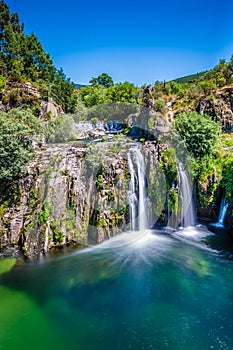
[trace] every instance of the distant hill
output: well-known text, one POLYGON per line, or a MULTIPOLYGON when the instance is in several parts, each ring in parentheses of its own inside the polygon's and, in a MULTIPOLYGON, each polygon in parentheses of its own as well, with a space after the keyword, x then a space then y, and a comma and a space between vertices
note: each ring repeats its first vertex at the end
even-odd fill
POLYGON ((181 84, 182 83, 189 83, 199 79, 200 78, 207 72, 205 71, 201 72, 199 72, 195 74, 189 75, 182 77, 172 80, 173 81, 174 81, 181 84))
POLYGON ((76 84, 76 88, 79 89, 83 87, 86 87, 88 85, 80 84, 76 84))

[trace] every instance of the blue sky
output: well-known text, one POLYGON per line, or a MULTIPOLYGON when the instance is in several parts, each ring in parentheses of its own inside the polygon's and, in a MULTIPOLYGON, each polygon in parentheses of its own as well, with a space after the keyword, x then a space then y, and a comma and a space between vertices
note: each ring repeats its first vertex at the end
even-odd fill
POLYGON ((62 67, 67 75, 76 83, 88 83, 92 76, 97 76, 103 72, 110 74, 115 82, 130 81, 137 85, 152 83, 156 80, 168 80, 185 75, 208 69, 217 64, 220 58, 224 58, 228 60, 233 52, 233 37, 232 22, 233 0, 195 0, 179 0, 175 1, 167 0, 147 0, 143 1, 121 0, 116 1, 94 0, 87 1, 83 0, 50 1, 40 0, 5 0, 12 12, 18 12, 21 20, 25 25, 26 33, 35 33, 44 47, 51 55, 57 68, 62 67))

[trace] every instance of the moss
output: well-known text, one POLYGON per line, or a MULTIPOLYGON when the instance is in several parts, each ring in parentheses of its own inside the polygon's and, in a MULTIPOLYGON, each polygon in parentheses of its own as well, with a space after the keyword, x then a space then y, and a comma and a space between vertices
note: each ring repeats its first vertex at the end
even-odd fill
POLYGON ((1 205, 0 206, 0 221, 3 217, 5 209, 3 204, 1 205))
POLYGON ((51 222, 50 225, 50 226, 52 233, 52 237, 53 241, 55 244, 56 245, 60 244, 63 240, 63 233, 61 229, 61 228, 58 227, 56 223, 51 222))
POLYGON ((172 212, 176 214, 178 213, 179 207, 179 196, 177 191, 176 190, 172 190, 174 191, 171 191, 169 198, 169 205, 171 212, 172 212))
POLYGON ((41 224, 45 224, 47 221, 49 217, 53 212, 54 210, 53 206, 49 203, 47 199, 46 199, 43 204, 42 209, 39 214, 39 221, 41 224))
POLYGON ((122 143, 118 142, 119 143, 116 143, 112 145, 108 148, 107 155, 110 156, 114 156, 115 153, 119 153, 122 149, 122 143))
POLYGON ((97 223, 97 226, 100 227, 105 228, 107 225, 104 219, 102 218, 100 218, 97 223))
POLYGON ((99 175, 96 180, 96 185, 97 191, 101 191, 103 188, 103 179, 102 175, 99 175))
POLYGON ((178 175, 177 166, 177 161, 176 150, 173 148, 167 148, 163 153, 160 162, 160 164, 165 174, 167 185, 167 187, 168 191, 171 187, 172 183, 176 180, 177 180, 178 175))
POLYGON ((66 210, 66 216, 65 220, 66 230, 70 232, 72 234, 74 234, 74 232, 76 225, 76 220, 75 211, 72 209, 70 208, 66 210))
POLYGON ((109 202, 114 200, 114 193, 112 191, 108 191, 110 192, 107 192, 107 197, 109 202))

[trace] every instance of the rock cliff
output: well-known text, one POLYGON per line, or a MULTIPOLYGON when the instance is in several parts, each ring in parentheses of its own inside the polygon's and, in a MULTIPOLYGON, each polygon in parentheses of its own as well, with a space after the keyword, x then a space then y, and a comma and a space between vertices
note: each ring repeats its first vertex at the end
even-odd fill
POLYGON ((54 247, 68 244, 74 242, 86 245, 99 243, 121 231, 125 228, 128 222, 128 205, 127 196, 129 176, 127 161, 127 147, 120 147, 115 143, 99 143, 90 147, 79 145, 58 144, 44 146, 44 148, 37 151, 37 158, 29 165, 27 173, 19 182, 18 187, 20 194, 18 202, 3 210, 1 225, 2 234, 0 238, 1 246, 20 246, 26 257, 34 258, 54 247))
POLYGON ((208 99, 204 98, 200 100, 197 110, 201 113, 205 113, 211 116, 212 119, 220 123, 221 127, 225 132, 229 133, 233 133, 233 87, 226 87, 216 91, 214 95, 213 99, 208 99))

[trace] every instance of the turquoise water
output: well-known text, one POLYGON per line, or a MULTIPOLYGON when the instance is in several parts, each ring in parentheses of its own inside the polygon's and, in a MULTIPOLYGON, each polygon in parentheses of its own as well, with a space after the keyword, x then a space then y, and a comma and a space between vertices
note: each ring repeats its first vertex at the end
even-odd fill
POLYGON ((144 234, 136 233, 125 233, 97 247, 57 254, 55 257, 43 259, 36 263, 25 263, 18 261, 11 270, 0 275, 0 349, 8 350, 23 349, 77 349, 81 350, 130 349, 180 350, 233 349, 233 263, 229 251, 225 253, 225 249, 215 239, 219 233, 212 234, 203 227, 183 229, 171 234, 165 232, 148 230, 144 234))

